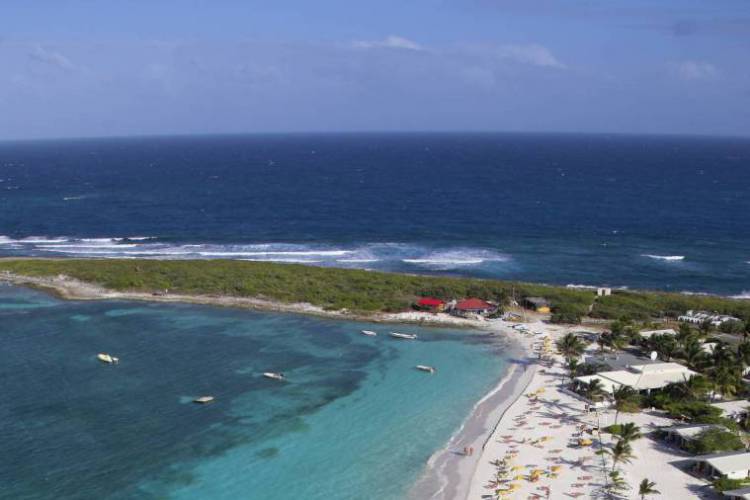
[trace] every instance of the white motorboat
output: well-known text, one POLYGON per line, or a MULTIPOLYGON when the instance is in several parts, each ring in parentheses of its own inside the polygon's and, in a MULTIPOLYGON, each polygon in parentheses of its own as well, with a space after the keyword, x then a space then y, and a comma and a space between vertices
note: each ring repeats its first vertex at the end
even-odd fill
POLYGON ((109 355, 111 354, 103 353, 99 353, 96 358, 102 362, 110 364, 116 364, 119 362, 119 358, 109 355))
POLYGON ((364 335, 369 336, 377 336, 377 333, 373 331, 367 330, 363 330, 360 332, 364 335))
POLYGON ((409 334, 394 332, 390 332, 390 336, 394 338, 401 339, 412 340, 417 339, 417 335, 413 334, 409 334))
POLYGON ((214 402, 215 398, 212 396, 202 396, 193 400, 194 403, 202 404, 206 404, 214 402))
POLYGON ((433 367, 426 365, 417 365, 416 368, 417 369, 421 371, 427 372, 432 374, 436 372, 436 369, 433 367))
POLYGON ((283 381, 285 380, 285 377, 283 373, 271 372, 264 372, 263 375, 264 377, 276 380, 283 381))

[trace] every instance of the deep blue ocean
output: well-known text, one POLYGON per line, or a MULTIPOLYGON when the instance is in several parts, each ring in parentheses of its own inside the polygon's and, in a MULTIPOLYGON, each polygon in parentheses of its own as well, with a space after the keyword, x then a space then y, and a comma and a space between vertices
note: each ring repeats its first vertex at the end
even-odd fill
POLYGON ((332 134, 110 139, 0 143, 0 255, 203 258, 225 257, 416 272, 456 274, 568 284, 608 285, 737 295, 750 290, 750 140, 725 138, 517 134, 332 134))

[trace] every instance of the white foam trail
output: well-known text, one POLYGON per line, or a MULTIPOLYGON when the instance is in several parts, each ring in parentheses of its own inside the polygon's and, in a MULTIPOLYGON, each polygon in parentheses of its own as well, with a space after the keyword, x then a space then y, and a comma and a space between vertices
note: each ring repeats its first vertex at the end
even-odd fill
POLYGON ((37 244, 60 243, 62 243, 69 241, 67 238, 52 238, 44 237, 32 236, 16 241, 20 243, 37 244))
POLYGON ((340 256, 349 254, 354 252, 346 250, 334 250, 330 251, 269 251, 257 252, 253 251, 247 252, 238 251, 234 252, 206 251, 196 253, 205 256, 246 256, 250 257, 255 256, 318 256, 340 256))
POLYGON ((402 259, 402 262, 413 264, 422 264, 445 265, 474 265, 483 263, 484 259, 476 258, 478 259, 431 259, 428 258, 424 259, 402 259))
POLYGON ((85 249, 89 248, 93 249, 114 248, 133 248, 139 246, 136 244, 130 244, 108 243, 103 243, 99 244, 82 245, 78 244, 67 244, 45 245, 39 245, 35 248, 45 250, 60 249, 64 249, 68 248, 75 249, 85 249))
POLYGON ((342 263, 367 263, 378 262, 382 259, 372 258, 353 258, 349 259, 338 259, 335 261, 342 263))
POLYGON ((662 255, 646 254, 642 254, 643 257, 645 257, 657 260, 670 261, 681 261, 685 259, 685 256, 679 255, 662 255))
POLYGON ((265 262, 288 263, 304 263, 308 264, 313 263, 321 263, 324 261, 316 260, 303 259, 287 258, 265 259, 259 258, 245 258, 237 260, 257 262, 265 262))

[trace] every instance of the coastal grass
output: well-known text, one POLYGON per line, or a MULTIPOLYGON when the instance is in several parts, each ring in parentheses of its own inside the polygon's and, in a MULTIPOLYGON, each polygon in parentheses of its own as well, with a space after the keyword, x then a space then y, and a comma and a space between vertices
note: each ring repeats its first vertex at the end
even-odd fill
POLYGON ((631 291, 613 291, 613 296, 597 298, 593 291, 538 284, 482 279, 403 274, 288 264, 228 260, 78 259, 58 259, 8 258, 0 260, 0 270, 31 277, 52 277, 63 275, 116 291, 152 293, 168 289, 171 294, 208 295, 264 299, 288 303, 308 303, 330 310, 346 310, 363 313, 402 311, 409 308, 418 297, 431 296, 446 300, 476 297, 504 304, 530 296, 541 296, 547 298, 561 318, 588 316, 605 319, 618 319, 624 317, 645 320, 664 317, 675 317, 688 309, 706 309, 750 319, 750 302, 719 297, 631 291))

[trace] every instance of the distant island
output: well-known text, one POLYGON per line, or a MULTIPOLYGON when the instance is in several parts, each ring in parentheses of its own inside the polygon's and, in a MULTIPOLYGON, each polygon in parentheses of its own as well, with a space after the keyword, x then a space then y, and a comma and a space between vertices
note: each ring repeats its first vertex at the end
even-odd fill
POLYGON ((750 301, 717 296, 614 289, 609 296, 597 296, 595 290, 506 281, 404 274, 287 264, 230 260, 74 259, 0 258, 0 280, 53 290, 64 298, 92 299, 117 297, 146 300, 201 303, 374 319, 390 314, 392 319, 400 319, 394 314, 412 310, 422 296, 447 300, 475 297, 498 304, 500 309, 522 303, 527 297, 542 297, 550 304, 550 320, 554 323, 575 324, 587 319, 614 320, 625 318, 638 321, 675 320, 689 310, 703 310, 733 316, 745 321, 750 320, 750 301))

